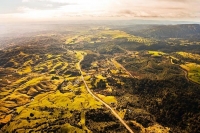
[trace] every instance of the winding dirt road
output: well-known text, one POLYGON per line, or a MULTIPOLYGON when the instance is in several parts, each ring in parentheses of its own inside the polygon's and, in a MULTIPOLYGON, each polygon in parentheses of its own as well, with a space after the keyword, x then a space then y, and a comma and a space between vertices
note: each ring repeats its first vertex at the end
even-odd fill
MULTIPOLYGON (((188 71, 183 68, 179 65, 178 65, 180 69, 184 72, 185 77, 188 82, 191 82, 195 84, 200 85, 198 82, 193 81, 190 79, 189 79, 188 75, 188 71)), ((176 65, 173 61, 171 58, 171 64, 176 65)))
POLYGON ((80 63, 81 63, 84 58, 82 58, 78 63, 79 70, 81 74, 82 81, 83 81, 87 90, 93 97, 104 105, 109 109, 110 109, 113 114, 126 128, 130 133, 134 133, 132 130, 125 122, 116 112, 116 111, 111 108, 113 107, 111 107, 101 99, 94 94, 93 93, 89 88, 85 80, 84 81, 84 77, 82 73, 83 73, 81 69, 80 63))
POLYGON ((110 60, 114 62, 116 62, 125 72, 126 70, 126 72, 130 77, 135 78, 137 77, 135 77, 125 68, 119 63, 115 60, 115 58, 114 58, 110 60))

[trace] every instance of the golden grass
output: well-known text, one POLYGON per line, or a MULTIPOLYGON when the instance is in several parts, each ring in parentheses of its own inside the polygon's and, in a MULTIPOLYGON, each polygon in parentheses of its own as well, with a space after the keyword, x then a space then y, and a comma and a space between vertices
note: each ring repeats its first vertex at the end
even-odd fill
POLYGON ((113 96, 106 96, 99 94, 96 95, 103 100, 105 102, 109 104, 113 104, 111 103, 117 104, 117 101, 115 97, 113 96))
POLYGON ((103 77, 103 76, 99 74, 100 75, 94 76, 98 79, 100 79, 105 80, 106 78, 107 77, 103 77))
POLYGON ((68 133, 85 133, 85 131, 78 128, 70 125, 71 124, 66 123, 68 124, 63 125, 63 127, 61 129, 61 133, 67 132, 68 133))
POLYGON ((133 42, 144 43, 147 45, 151 45, 154 41, 149 39, 137 36, 131 35, 123 31, 115 30, 104 30, 99 33, 103 36, 105 35, 110 36, 114 39, 122 38, 126 38, 129 42, 133 42))
POLYGON ((125 115, 127 110, 125 109, 121 110, 118 112, 118 114, 122 119, 123 119, 125 115))
MULTIPOLYGON (((13 130, 18 128, 20 132, 24 132, 23 128, 29 126, 31 127, 36 126, 36 123, 41 123, 46 122, 48 117, 49 120, 58 119, 60 113, 59 108, 69 110, 63 114, 62 118, 69 118, 74 115, 69 111, 77 110, 81 112, 81 119, 80 124, 83 128, 85 130, 89 131, 85 125, 85 113, 81 110, 90 109, 94 109, 101 108, 102 104, 94 99, 87 91, 83 83, 79 77, 70 77, 66 75, 65 76, 61 76, 53 74, 48 74, 51 70, 55 70, 57 67, 61 66, 60 70, 64 69, 69 65, 74 68, 76 64, 78 70, 78 61, 82 60, 86 53, 81 51, 74 52, 70 52, 70 56, 74 56, 76 57, 74 61, 75 63, 68 64, 67 62, 61 62, 62 55, 56 55, 46 54, 46 58, 44 62, 41 62, 32 68, 36 70, 40 70, 47 69, 47 73, 41 74, 36 71, 35 70, 33 74, 30 64, 35 65, 31 59, 23 63, 21 68, 18 71, 18 73, 23 74, 29 74, 27 75, 23 75, 23 77, 11 83, 10 87, 17 87, 10 95, 8 90, 5 89, 6 92, 2 92, 1 94, 9 95, 0 100, 1 104, 0 110, 3 111, 0 115, 0 121, 7 123, 11 118, 11 114, 5 114, 5 112, 8 113, 10 107, 16 107, 16 111, 18 114, 13 120, 7 128, 8 133, 13 131, 13 130), (64 79, 72 83, 62 88, 69 90, 62 94, 59 90, 55 91, 58 85, 62 83, 64 79), (52 108, 56 111, 52 114, 54 115, 49 115, 50 112, 47 110, 41 111, 40 109, 45 107, 52 108), (34 94, 38 93, 41 89, 46 89, 51 91, 37 94, 34 98, 30 97, 34 94), (77 85, 73 85, 74 80, 79 80, 81 84, 77 85), (52 76, 59 77, 59 80, 51 80, 52 76), (30 117, 30 113, 34 113, 34 119, 30 117), (28 116, 31 120, 29 122, 27 119, 28 116), (75 93, 79 91, 79 94, 75 93)), ((66 125, 62 125, 61 129, 66 129, 70 132, 76 131, 81 133, 83 130, 81 130, 68 124, 64 124, 66 125)), ((29 56, 21 52, 20 56, 29 56)), ((90 80, 90 76, 85 76, 86 80, 90 80)), ((36 58, 40 56, 35 55, 36 58)), ((47 124, 43 126, 48 126, 47 124)))
POLYGON ((65 40, 65 44, 73 44, 77 43, 86 42, 92 44, 94 44, 96 42, 101 42, 102 39, 110 38, 111 39, 116 39, 125 38, 130 42, 146 43, 144 44, 149 45, 150 45, 155 41, 150 39, 137 36, 131 35, 123 31, 117 30, 112 30, 108 28, 105 28, 100 30, 97 28, 95 29, 93 29, 92 32, 88 30, 89 31, 81 32, 80 31, 79 35, 75 35, 67 36, 65 40), (95 40, 95 41, 93 40, 94 38, 95 40))
POLYGON ((81 116, 80 125, 81 125, 83 130, 87 130, 87 132, 91 132, 90 131, 85 125, 85 111, 83 111, 81 112, 81 116))
POLYGON ((12 117, 12 114, 8 114, 10 115, 6 115, 0 116, 1 118, 0 119, 0 123, 6 123, 10 121, 12 117))
POLYGON ((158 124, 155 124, 147 128, 145 128, 146 130, 146 132, 150 132, 161 133, 169 133, 170 129, 171 128, 165 127, 164 127, 158 124))
POLYGON ((113 59, 111 60, 114 65, 117 69, 121 69, 121 64, 120 64, 115 60, 113 59))
POLYGON ((161 56, 166 54, 164 52, 156 51, 149 51, 147 52, 153 56, 161 56))
MULTIPOLYGON (((37 75, 39 76, 33 77, 30 79, 26 80, 26 82, 20 87, 24 88, 30 86, 35 85, 39 83, 43 80, 47 79, 48 78, 43 75, 44 76, 39 75, 41 76, 37 75)), ((20 88, 16 89, 19 90, 19 89, 20 88)))
POLYGON ((26 103, 30 102, 30 97, 25 94, 20 94, 15 93, 11 94, 8 98, 7 96, 7 100, 12 101, 16 101, 16 102, 19 106, 22 105, 26 104, 26 103))
MULTIPOLYGON (((69 111, 71 110, 77 110, 81 111, 85 109, 94 109, 101 108, 102 104, 94 99, 86 90, 84 84, 82 84, 80 88, 81 94, 79 95, 75 95, 74 91, 77 91, 77 87, 73 86, 70 86, 71 90, 73 90, 72 92, 62 93, 60 91, 56 91, 55 93, 52 92, 40 94, 34 97, 34 100, 29 102, 30 103, 25 106, 21 106, 16 108, 16 112, 20 114, 15 117, 13 122, 11 122, 8 131, 12 131, 14 129, 18 128, 22 128, 29 125, 34 126, 38 123, 42 123, 48 120, 46 118, 51 119, 59 116, 59 112, 54 112, 52 117, 47 110, 45 111, 41 111, 37 109, 46 107, 51 108, 62 108, 70 110, 67 112, 61 117, 65 117, 69 118, 73 116, 69 111), (33 120, 30 116, 30 112, 34 114, 34 118, 33 120), (28 122, 26 119, 28 116, 31 120, 28 122), (17 120, 21 120, 19 124, 17 120)), ((79 132, 83 132, 83 130, 73 127, 67 123, 63 125, 62 126, 61 130, 66 131, 72 132, 75 131, 79 132)), ((86 129, 89 133, 89 131, 85 125, 85 112, 82 112, 81 114, 80 127, 81 125, 85 131, 86 129)), ((11 97, 15 99, 17 99, 16 98, 13 94, 11 97)), ((31 85, 34 79, 29 82, 31 85)), ((36 83, 39 79, 35 79, 36 83)))
MULTIPOLYGON (((49 113, 47 110, 43 111, 38 110, 38 109, 43 107, 54 108, 61 108, 70 110, 61 117, 65 117, 69 118, 73 116, 72 115, 69 111, 78 110, 81 111, 84 109, 96 109, 101 107, 102 105, 101 103, 97 101, 89 94, 87 92, 83 84, 81 91, 85 91, 79 95, 75 95, 74 92, 62 93, 59 91, 54 92, 56 93, 46 93, 35 96, 34 100, 30 102, 27 106, 23 106, 17 107, 16 111, 20 114, 13 119, 16 121, 11 122, 10 130, 9 128, 8 131, 11 131, 17 127, 18 128, 22 128, 27 125, 28 126, 29 125, 33 126, 37 123, 41 123, 47 121, 47 118, 52 119, 53 117, 57 117, 59 116, 59 112, 54 111, 53 116, 49 115, 49 113), (30 116, 30 112, 34 114, 34 118, 33 120, 30 116), (26 119, 28 116, 31 120, 29 123, 26 119), (21 120, 21 122, 17 124, 17 120, 21 120)), ((77 131, 81 132, 84 130, 81 130, 72 126, 70 126, 66 124, 62 126, 62 130, 66 129, 70 131, 77 131)), ((81 117, 80 124, 83 128, 84 129, 89 131, 85 125, 85 112, 81 112, 81 117)))
POLYGON ((200 55, 199 54, 195 54, 186 52, 178 52, 176 53, 186 58, 197 59, 195 60, 200 60, 200 55))
POLYGON ((200 84, 200 65, 199 65, 195 63, 187 63, 179 66, 183 67, 182 68, 188 71, 188 78, 193 81, 200 84))
POLYGON ((17 71, 20 75, 25 74, 32 72, 32 69, 30 65, 26 66, 17 71))

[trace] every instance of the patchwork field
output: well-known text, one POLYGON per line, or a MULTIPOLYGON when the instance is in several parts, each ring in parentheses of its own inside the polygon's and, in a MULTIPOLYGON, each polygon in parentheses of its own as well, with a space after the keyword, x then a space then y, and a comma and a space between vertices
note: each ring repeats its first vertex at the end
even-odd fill
POLYGON ((1 130, 7 132, 21 132, 42 131, 56 131, 58 130, 66 132, 79 132, 90 131, 85 125, 85 113, 89 110, 95 109, 99 109, 103 108, 101 103, 95 100, 86 90, 84 85, 79 76, 80 76, 79 71, 77 67, 80 59, 83 53, 68 51, 69 52, 60 53, 60 55, 50 54, 50 53, 43 55, 32 55, 26 54, 20 51, 19 55, 12 58, 13 64, 15 69, 9 68, 1 68, 1 72, 4 72, 5 70, 12 71, 11 75, 7 77, 7 81, 1 80, 0 82, 5 84, 1 90, 0 96, 1 98, 0 106, 1 114, 0 113, 1 118, 0 123, 10 123, 1 130), (23 59, 24 63, 19 59, 19 58, 23 59), (76 119, 74 118, 79 117, 76 119))
POLYGON ((200 56, 195 45, 182 45, 182 43, 191 43, 192 41, 184 41, 179 45, 180 39, 162 39, 137 35, 132 34, 131 30, 121 27, 118 29, 114 26, 110 28, 102 26, 70 26, 57 30, 50 33, 40 33, 24 38, 20 38, 14 39, 15 44, 0 51, 0 133, 20 132, 48 132, 79 133, 92 132, 96 133, 101 132, 120 132, 124 133, 128 132, 143 133, 194 132, 199 131, 199 123, 197 118, 199 117, 199 110, 200 56))
POLYGON ((83 43, 86 42, 90 44, 98 43, 103 42, 110 40, 121 39, 125 39, 129 42, 145 43, 146 45, 150 45, 154 43, 156 41, 154 40, 138 36, 135 36, 127 33, 123 31, 115 30, 110 30, 112 29, 100 27, 99 29, 91 29, 91 30, 86 32, 84 31, 83 31, 79 33, 81 35, 69 36, 68 36, 65 42, 65 43, 70 45, 73 44, 83 43))

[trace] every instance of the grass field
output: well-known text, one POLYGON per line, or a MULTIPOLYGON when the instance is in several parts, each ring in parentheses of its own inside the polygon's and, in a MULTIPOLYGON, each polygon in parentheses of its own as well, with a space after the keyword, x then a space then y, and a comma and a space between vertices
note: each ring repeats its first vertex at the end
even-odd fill
POLYGON ((195 54, 186 52, 177 52, 177 54, 178 54, 184 57, 184 58, 188 58, 196 60, 200 60, 200 55, 199 54, 195 54))
MULTIPOLYGON (((85 125, 85 116, 86 110, 97 109, 102 108, 102 104, 94 99, 87 91, 84 84, 79 76, 65 75, 63 70, 67 70, 68 67, 72 71, 79 71, 79 61, 82 60, 86 53, 81 51, 74 51, 76 52, 69 51, 67 56, 71 59, 70 63, 64 59, 64 55, 60 55, 46 54, 41 61, 36 65, 33 59, 26 60, 22 67, 16 71, 22 77, 15 81, 11 82, 9 87, 17 88, 8 92, 4 87, 5 92, 2 92, 1 95, 6 95, 1 99, 0 108, 1 110, 0 117, 1 115, 0 122, 6 123, 10 121, 10 124, 6 127, 6 131, 11 132, 15 131, 20 132, 28 132, 34 129, 35 131, 43 129, 43 127, 49 127, 50 124, 54 123, 58 120, 63 119, 71 119, 76 117, 74 112, 81 112, 81 119, 76 123, 83 128, 82 129, 78 128, 67 122, 58 126, 60 127, 60 131, 79 132, 90 131, 85 125), (66 81, 65 85, 62 88, 63 92, 57 89, 58 87, 65 79, 66 81), (9 107, 14 107, 16 115, 9 114, 10 110, 9 107), (51 71, 58 71, 52 74, 51 71), (59 71, 63 71, 62 73, 58 74, 59 71), (56 79, 52 79, 52 77, 56 77, 56 79)), ((97 95, 101 98, 108 104, 117 104, 117 101, 114 96, 97 95)), ((95 76, 97 80, 96 81, 97 83, 101 79, 106 81, 106 77, 102 76, 102 73, 95 76)), ((91 87, 90 82, 91 76, 84 73, 84 77, 90 87, 91 87)), ((55 128, 59 125, 56 124, 51 126, 51 128, 55 128)), ((20 53, 21 56, 29 56, 26 54, 20 53)), ((39 61, 40 57, 35 54, 34 58, 35 56, 39 61)), ((18 62, 13 59, 13 61, 18 62)))
POLYGON ((182 68, 188 71, 188 78, 193 81, 200 84, 200 65, 199 65, 195 63, 187 63, 183 65, 181 65, 182 68))
POLYGON ((153 56, 161 56, 166 54, 164 52, 156 51, 148 51, 149 54, 153 56))
POLYGON ((112 40, 113 39, 120 39, 122 38, 127 39, 128 42, 134 42, 143 43, 147 45, 151 45, 151 44, 156 41, 147 38, 131 35, 123 31, 117 30, 112 30, 108 28, 105 28, 101 30, 97 30, 99 29, 97 28, 90 31, 81 32, 77 35, 71 36, 67 36, 65 39, 65 44, 70 44, 70 45, 79 43, 84 42, 86 42, 92 44, 96 42, 101 42, 103 40, 108 39, 112 40))

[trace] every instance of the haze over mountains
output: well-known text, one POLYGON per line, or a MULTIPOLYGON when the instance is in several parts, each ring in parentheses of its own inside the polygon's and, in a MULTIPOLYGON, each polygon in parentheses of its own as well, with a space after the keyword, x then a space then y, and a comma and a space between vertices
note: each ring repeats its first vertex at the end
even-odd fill
MULTIPOLYGON (((144 28, 145 28, 145 31, 149 25, 173 25, 190 24, 200 24, 200 22, 190 21, 178 21, 160 20, 147 20, 136 19, 132 20, 80 20, 82 21, 70 20, 66 21, 54 22, 49 21, 43 22, 44 21, 38 22, 29 22, 11 23, 0 23, 0 30, 2 31, 0 34, 2 36, 8 36, 9 34, 30 32, 39 31, 46 31, 55 30, 60 28, 62 27, 58 25, 72 25, 70 24, 85 25, 87 24, 92 25, 100 25, 114 26, 118 26, 118 27, 122 26, 126 26, 130 25, 134 28, 131 28, 131 30, 140 30, 144 28)), ((179 32, 181 27, 178 29, 177 29, 179 32)), ((173 30, 173 27, 169 28, 173 30)), ((178 28, 177 26, 174 27, 178 28)), ((160 26, 161 29, 162 26, 160 26)), ((151 28, 154 29, 154 27, 151 28)), ((170 31, 165 31, 168 32, 170 31)))

